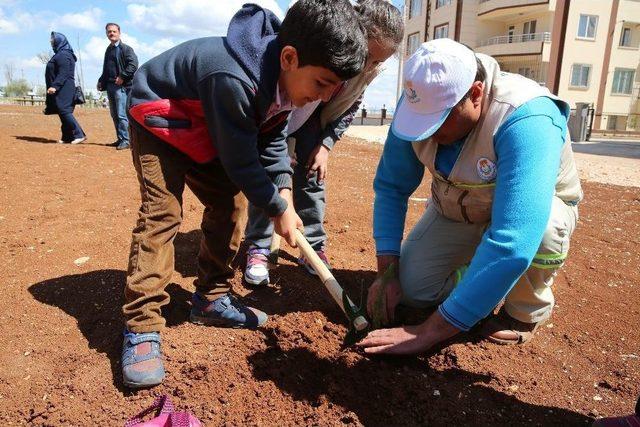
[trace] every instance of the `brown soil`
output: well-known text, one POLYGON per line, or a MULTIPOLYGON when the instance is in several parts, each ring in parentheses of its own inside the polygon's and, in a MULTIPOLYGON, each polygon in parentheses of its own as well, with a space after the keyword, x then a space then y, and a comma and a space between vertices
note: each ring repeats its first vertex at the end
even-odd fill
MULTIPOLYGON (((514 348, 484 343, 471 333, 447 347, 418 358, 369 358, 355 351, 341 349, 345 320, 320 283, 301 272, 292 262, 296 252, 287 248, 280 267, 274 273, 275 285, 255 291, 242 287, 238 270, 233 288, 272 316, 260 331, 229 330, 199 327, 187 322, 188 303, 193 281, 202 207, 190 192, 184 197, 185 223, 176 240, 176 274, 168 290, 173 300, 166 310, 168 327, 163 333, 167 378, 160 387, 135 393, 122 388, 119 361, 122 326, 120 311, 131 230, 135 222, 139 196, 130 154, 105 146, 114 136, 107 111, 79 111, 78 118, 91 139, 80 146, 58 145, 58 118, 41 116, 37 108, 0 106, 0 272, 3 279, 0 302, 0 425, 118 425, 151 403, 153 394, 169 393, 179 408, 190 410, 207 425, 419 425, 583 425, 596 417, 630 412, 640 389, 640 197, 636 188, 586 183, 580 223, 573 240, 571 256, 556 282, 557 308, 550 324, 544 326, 530 344, 514 348), (90 259, 79 266, 73 262, 82 256, 90 259)), ((374 251, 371 235, 372 181, 381 146, 347 138, 331 156, 327 226, 330 237, 329 255, 337 278, 355 299, 373 279, 374 251)), ((411 201, 408 220, 411 225, 418 219, 424 203, 411 201)), ((415 197, 426 198, 429 189, 424 184, 415 197)))

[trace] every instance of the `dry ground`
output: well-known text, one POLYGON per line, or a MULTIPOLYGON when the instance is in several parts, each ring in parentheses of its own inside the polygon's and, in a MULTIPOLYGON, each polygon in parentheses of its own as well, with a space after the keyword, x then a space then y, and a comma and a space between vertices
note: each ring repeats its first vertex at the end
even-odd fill
MULTIPOLYGON (((190 192, 184 199, 185 222, 176 240, 176 273, 168 290, 173 299, 165 311, 169 326, 163 333, 167 378, 160 388, 133 393, 121 386, 119 359, 122 325, 120 310, 131 229, 135 223, 139 194, 129 152, 118 152, 105 146, 114 137, 107 111, 80 111, 78 117, 91 139, 81 146, 56 145, 58 118, 42 116, 36 108, 0 106, 0 278, 0 425, 122 425, 126 418, 151 403, 153 393, 170 393, 179 408, 190 410, 207 425, 562 425, 585 425, 598 416, 629 413, 640 391, 640 197, 638 188, 585 182, 580 224, 572 242, 572 253, 556 284, 557 308, 552 320, 529 345, 510 349, 478 341, 471 333, 448 347, 417 358, 371 358, 340 347, 345 320, 320 284, 295 268, 291 249, 274 275, 276 284, 260 290, 244 289, 236 273, 233 288, 272 316, 259 332, 198 327, 187 322, 189 293, 192 289, 202 208, 190 192), (81 257, 90 257, 81 266, 73 263, 81 257)), ((374 253, 371 235, 372 179, 382 146, 347 137, 335 150, 330 166, 327 226, 330 238, 329 254, 337 277, 355 299, 373 277, 374 253)), ((423 202, 411 201, 408 222, 414 224, 423 209, 423 202)), ((417 201, 429 195, 425 182, 416 195, 417 201)), ((618 158, 601 157, 600 162, 618 163, 618 158)))

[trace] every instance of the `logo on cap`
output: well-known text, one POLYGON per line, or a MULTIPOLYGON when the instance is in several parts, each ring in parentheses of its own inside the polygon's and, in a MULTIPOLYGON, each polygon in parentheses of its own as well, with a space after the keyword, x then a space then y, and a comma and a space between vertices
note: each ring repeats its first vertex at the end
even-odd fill
POLYGON ((495 179, 497 174, 497 169, 495 163, 490 160, 483 157, 478 160, 477 165, 477 172, 480 178, 484 181, 491 181, 495 179))
POLYGON ((420 99, 417 94, 415 90, 413 89, 412 84, 410 81, 406 81, 405 84, 405 92, 408 102, 412 103, 416 103, 420 102, 420 99))

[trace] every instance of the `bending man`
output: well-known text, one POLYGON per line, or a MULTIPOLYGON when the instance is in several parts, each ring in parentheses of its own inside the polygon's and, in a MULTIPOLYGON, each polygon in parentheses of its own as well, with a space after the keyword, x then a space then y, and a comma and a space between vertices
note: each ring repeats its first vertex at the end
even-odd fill
POLYGON ((370 314, 382 305, 382 320, 392 320, 397 303, 420 308, 437 307, 424 323, 414 326, 372 331, 360 344, 367 352, 403 354, 420 353, 462 331, 468 330, 485 317, 504 299, 504 307, 484 324, 483 332, 488 339, 503 344, 519 344, 529 340, 539 324, 550 317, 555 302, 551 288, 555 273, 567 256, 570 238, 578 218, 577 207, 582 195, 566 125, 570 106, 533 81, 516 74, 501 72, 496 61, 449 39, 438 39, 423 44, 406 62, 404 76, 404 94, 399 103, 375 178, 374 231, 380 277, 392 263, 398 265, 399 276, 382 287, 382 279, 374 282, 367 297, 370 314), (426 211, 401 247, 408 198, 420 184, 425 168, 432 174, 431 195, 426 211))

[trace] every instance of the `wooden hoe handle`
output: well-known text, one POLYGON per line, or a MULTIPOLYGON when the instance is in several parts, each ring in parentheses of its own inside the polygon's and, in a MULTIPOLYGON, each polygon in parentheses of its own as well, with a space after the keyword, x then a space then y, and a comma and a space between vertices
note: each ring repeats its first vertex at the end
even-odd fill
MULTIPOLYGON (((343 297, 344 291, 324 263, 313 249, 300 231, 295 231, 296 242, 303 255, 316 272, 334 300, 346 315, 349 311, 343 305, 343 297)), ((369 325, 368 321, 362 316, 358 316, 353 321, 353 325, 357 331, 361 331, 367 328, 369 325)), ((345 295, 348 303, 353 307, 355 306, 348 296, 345 295)))

